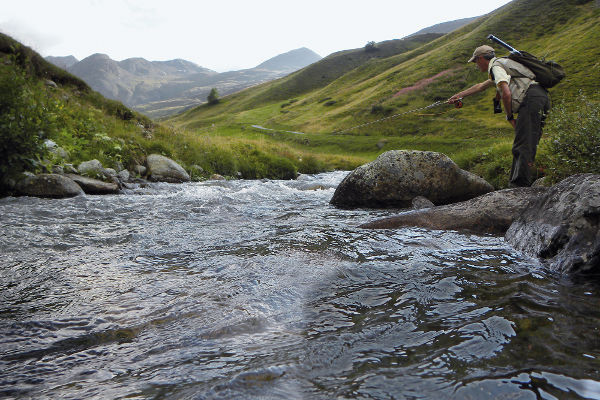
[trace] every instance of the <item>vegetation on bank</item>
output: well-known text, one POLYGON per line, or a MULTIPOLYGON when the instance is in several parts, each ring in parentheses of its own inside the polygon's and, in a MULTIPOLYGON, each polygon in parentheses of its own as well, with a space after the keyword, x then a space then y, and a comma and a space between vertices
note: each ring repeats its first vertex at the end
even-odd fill
POLYGON ((313 155, 308 151, 294 148, 283 143, 267 142, 261 138, 245 138, 231 142, 227 137, 203 136, 189 130, 170 127, 153 121, 141 114, 132 111, 119 102, 106 99, 78 78, 47 62, 37 53, 7 36, 0 34, 0 155, 0 193, 6 193, 25 171, 37 173, 51 172, 58 167, 75 166, 84 161, 98 159, 105 167, 133 169, 135 165, 143 164, 146 155, 156 153, 175 159, 196 179, 203 179, 214 173, 232 177, 293 179, 299 173, 315 173, 330 169, 355 167, 364 160, 325 154, 313 155), (53 142, 68 153, 67 159, 51 151, 47 141, 53 142))

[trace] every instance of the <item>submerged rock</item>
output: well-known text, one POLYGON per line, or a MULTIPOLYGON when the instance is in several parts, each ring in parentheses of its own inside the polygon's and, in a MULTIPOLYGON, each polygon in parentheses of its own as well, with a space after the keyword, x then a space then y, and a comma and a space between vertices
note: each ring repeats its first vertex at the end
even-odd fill
POLYGON ((105 182, 95 179, 78 175, 72 174, 64 175, 76 182, 83 190, 87 194, 115 194, 119 192, 119 188, 117 184, 105 182))
POLYGON ((562 273, 600 273, 600 175, 588 174, 582 174, 569 177, 551 188, 514 221, 504 238, 516 249, 543 260, 550 270, 562 273))
POLYGON ((191 180, 189 174, 176 162, 164 156, 156 154, 148 155, 146 162, 148 169, 148 176, 151 181, 175 183, 188 182, 191 180))
POLYGON ((467 231, 486 234, 504 235, 512 223, 532 202, 536 200, 546 192, 547 188, 512 188, 493 192, 462 202, 430 208, 407 211, 396 216, 375 221, 360 226, 361 228, 382 229, 390 229, 410 226, 427 228, 431 229, 467 231))
POLYGON ((17 184, 16 189, 20 195, 49 198, 60 198, 73 197, 84 193, 80 186, 71 179, 65 176, 57 174, 40 174, 26 177, 17 184))
POLYGON ((330 201, 332 205, 345 208, 364 207, 374 208, 383 207, 410 207, 413 199, 418 196, 425 197, 435 204, 440 205, 463 201, 493 191, 494 187, 480 177, 459 168, 450 158, 443 154, 432 152, 395 150, 384 153, 375 160, 354 170, 341 182, 330 201))

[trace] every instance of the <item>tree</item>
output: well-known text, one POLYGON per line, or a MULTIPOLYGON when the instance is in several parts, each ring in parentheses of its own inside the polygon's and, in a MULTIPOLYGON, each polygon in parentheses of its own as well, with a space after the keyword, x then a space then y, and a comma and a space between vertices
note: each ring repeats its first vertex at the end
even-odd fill
POLYGON ((213 105, 219 103, 218 93, 216 88, 212 88, 207 98, 207 100, 208 104, 213 105))
POLYGON ((370 52, 377 51, 378 49, 375 42, 374 41, 370 41, 365 45, 364 50, 366 52, 370 52))

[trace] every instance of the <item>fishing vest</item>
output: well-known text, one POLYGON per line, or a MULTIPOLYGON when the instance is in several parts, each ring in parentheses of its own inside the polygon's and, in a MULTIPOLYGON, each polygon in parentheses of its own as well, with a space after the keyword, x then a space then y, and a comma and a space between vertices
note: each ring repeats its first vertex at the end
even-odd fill
POLYGON ((528 68, 517 62, 504 57, 492 59, 491 61, 489 70, 492 80, 494 80, 492 69, 495 66, 499 66, 505 70, 510 77, 509 88, 511 93, 512 103, 512 112, 517 113, 524 99, 529 86, 535 82, 535 74, 528 68))

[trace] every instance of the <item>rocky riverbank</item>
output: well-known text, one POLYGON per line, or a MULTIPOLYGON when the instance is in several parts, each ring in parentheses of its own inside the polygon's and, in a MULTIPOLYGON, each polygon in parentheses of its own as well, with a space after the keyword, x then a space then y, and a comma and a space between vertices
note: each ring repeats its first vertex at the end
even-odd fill
POLYGON ((401 212, 395 216, 363 224, 362 229, 396 229, 408 226, 424 227, 431 229, 467 231, 483 234, 504 235, 506 241, 516 249, 539 259, 552 271, 567 274, 600 274, 600 175, 588 174, 575 175, 549 188, 543 187, 519 188, 491 191, 487 190, 485 183, 480 183, 478 177, 472 177, 436 153, 396 151, 385 153, 375 161, 360 167, 348 175, 337 189, 330 203, 339 207, 388 207, 401 206, 419 208, 401 212), (471 189, 475 186, 478 190, 489 193, 479 194, 471 189), (454 202, 450 200, 462 197, 468 200, 454 202))
POLYGON ((102 195, 107 194, 117 194, 121 189, 133 184, 148 182, 158 182, 181 183, 191 181, 190 175, 176 162, 164 156, 156 154, 151 154, 146 159, 144 165, 136 165, 130 170, 119 168, 119 171, 111 168, 106 168, 97 160, 82 162, 76 169, 72 166, 56 168, 54 173, 37 174, 25 173, 18 182, 13 182, 12 187, 13 194, 20 195, 53 198, 63 198, 86 194, 102 195))

